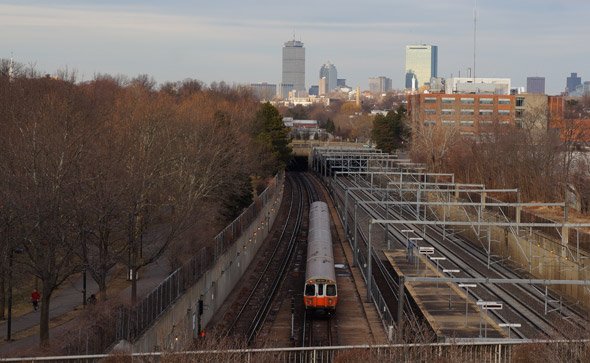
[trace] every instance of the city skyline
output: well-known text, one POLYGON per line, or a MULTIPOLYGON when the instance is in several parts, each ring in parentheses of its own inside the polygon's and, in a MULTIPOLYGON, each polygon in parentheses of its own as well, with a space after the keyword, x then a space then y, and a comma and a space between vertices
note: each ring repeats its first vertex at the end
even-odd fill
MULTIPOLYGON (((439 48, 439 77, 463 74, 472 66, 473 18, 473 0, 424 0, 420 5, 374 0, 362 3, 346 0, 337 3, 343 12, 337 16, 330 9, 334 4, 328 2, 314 5, 314 13, 309 12, 306 0, 287 12, 284 4, 227 0, 206 3, 177 0, 162 4, 154 0, 90 1, 56 0, 50 6, 44 1, 26 0, 7 1, 0 6, 0 57, 8 58, 13 54, 16 61, 35 65, 38 70, 51 73, 64 68, 77 70, 81 79, 89 80, 97 73, 122 74, 130 77, 149 73, 158 83, 193 78, 209 83, 215 81, 243 84, 259 82, 281 83, 281 45, 294 36, 306 45, 306 68, 316 70, 329 58, 352 87, 368 88, 368 77, 383 75, 393 79, 393 88, 400 89, 404 87, 404 51, 407 44, 436 44, 439 48)), ((526 77, 533 74, 545 77, 547 92, 554 95, 565 90, 566 76, 576 71, 583 81, 590 79, 590 71, 586 64, 590 51, 580 46, 582 37, 590 28, 584 18, 590 9, 590 4, 580 0, 524 0, 516 3, 505 0, 478 0, 478 31, 477 76, 512 78, 514 86, 526 86, 526 77)), ((317 84, 316 75, 306 72, 306 87, 317 84)))

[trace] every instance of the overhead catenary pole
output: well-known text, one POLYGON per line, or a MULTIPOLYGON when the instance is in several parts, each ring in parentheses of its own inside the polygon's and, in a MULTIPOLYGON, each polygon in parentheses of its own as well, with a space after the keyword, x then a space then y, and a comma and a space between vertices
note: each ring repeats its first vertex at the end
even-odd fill
POLYGON ((372 295, 371 291, 372 285, 372 265, 371 250, 372 246, 371 233, 373 222, 369 222, 368 231, 368 235, 367 258, 367 300, 368 302, 372 302, 372 295))

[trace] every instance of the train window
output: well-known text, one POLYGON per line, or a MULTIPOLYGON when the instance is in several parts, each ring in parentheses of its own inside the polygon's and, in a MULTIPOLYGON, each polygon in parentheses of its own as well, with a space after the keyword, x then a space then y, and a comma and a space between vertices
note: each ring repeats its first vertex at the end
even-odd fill
POLYGON ((336 286, 332 284, 328 285, 327 286, 326 291, 326 295, 329 296, 336 296, 336 286))
POLYGON ((321 284, 316 285, 318 286, 318 296, 320 296, 324 295, 324 286, 325 285, 321 284))
POLYGON ((305 295, 308 296, 315 296, 315 285, 313 284, 307 284, 305 288, 305 295))

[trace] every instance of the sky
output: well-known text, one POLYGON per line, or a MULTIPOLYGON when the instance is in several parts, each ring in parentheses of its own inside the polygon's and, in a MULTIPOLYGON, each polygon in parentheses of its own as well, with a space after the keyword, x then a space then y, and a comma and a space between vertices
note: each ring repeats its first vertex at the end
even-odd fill
MULTIPOLYGON (((306 50, 306 86, 318 84, 319 68, 328 60, 336 66, 339 78, 346 78, 348 86, 368 88, 368 77, 383 76, 392 78, 394 88, 403 88, 404 82, 405 46, 409 44, 438 44, 439 76, 466 75, 468 67, 473 67, 473 16, 475 0, 428 0, 414 1, 382 0, 300 0, 296 1, 254 0, 0 0, 0 58, 14 57, 15 61, 33 65, 41 72, 54 73, 59 69, 75 70, 80 80, 90 80, 97 74, 126 75, 150 74, 159 83, 193 78, 207 83, 223 81, 230 84, 247 84, 255 82, 281 83, 282 45, 294 37, 304 43, 306 50)), ((511 77, 513 87, 526 85, 526 76, 545 76, 547 94, 557 94, 564 90, 567 76, 576 71, 583 81, 590 80, 590 21, 590 0, 477 0, 478 25, 477 30, 476 75, 480 77, 511 77)))

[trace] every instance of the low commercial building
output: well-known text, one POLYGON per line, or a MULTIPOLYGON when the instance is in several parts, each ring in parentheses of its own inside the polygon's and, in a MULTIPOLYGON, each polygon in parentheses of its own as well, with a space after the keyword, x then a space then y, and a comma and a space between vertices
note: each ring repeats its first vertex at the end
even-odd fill
POLYGON ((455 77, 453 78, 447 78, 445 81, 445 93, 450 94, 459 94, 468 93, 479 94, 481 93, 506 95, 510 94, 511 86, 511 80, 508 78, 477 78, 455 77))
POLYGON ((255 96, 259 99, 263 101, 269 101, 273 99, 277 96, 277 88, 276 84, 271 84, 265 82, 261 83, 251 83, 250 87, 255 96))

